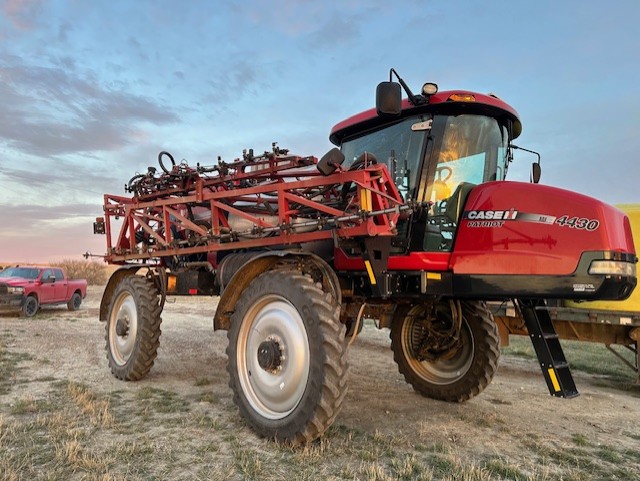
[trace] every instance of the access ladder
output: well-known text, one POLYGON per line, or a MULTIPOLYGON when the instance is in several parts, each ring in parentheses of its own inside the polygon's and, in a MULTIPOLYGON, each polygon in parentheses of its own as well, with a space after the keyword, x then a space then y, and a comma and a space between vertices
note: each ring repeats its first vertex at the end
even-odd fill
POLYGON ((571 398, 579 395, 560 343, 559 337, 555 329, 544 300, 532 299, 519 299, 518 303, 531 340, 535 350, 546 382, 551 395, 558 397, 571 398))

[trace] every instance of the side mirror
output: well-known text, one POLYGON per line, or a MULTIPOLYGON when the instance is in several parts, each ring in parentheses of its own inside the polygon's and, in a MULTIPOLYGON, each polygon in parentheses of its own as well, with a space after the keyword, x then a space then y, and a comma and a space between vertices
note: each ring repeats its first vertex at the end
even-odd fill
POLYGON ((340 165, 344 162, 345 158, 344 154, 340 150, 339 148, 335 147, 327 152, 320 160, 317 165, 317 169, 324 175, 327 176, 333 173, 338 168, 336 167, 340 165))
POLYGON ((399 116, 402 110, 402 99, 401 84, 394 82, 382 82, 377 86, 376 93, 376 106, 377 114, 381 116, 399 116))
POLYGON ((541 167, 539 163, 535 162, 533 163, 532 164, 532 169, 530 178, 531 182, 535 184, 539 183, 541 176, 541 167))

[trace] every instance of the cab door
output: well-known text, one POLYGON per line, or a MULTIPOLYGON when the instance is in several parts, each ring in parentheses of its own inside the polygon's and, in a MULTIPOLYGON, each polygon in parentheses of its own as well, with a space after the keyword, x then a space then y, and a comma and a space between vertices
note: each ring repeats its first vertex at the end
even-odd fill
POLYGON ((39 280, 40 284, 40 288, 39 299, 41 304, 50 303, 55 302, 55 276, 52 269, 44 269, 41 275, 39 280))
POLYGON ((67 302, 68 281, 64 277, 62 270, 57 268, 53 268, 53 273, 55 277, 54 287, 55 297, 55 302, 67 302))

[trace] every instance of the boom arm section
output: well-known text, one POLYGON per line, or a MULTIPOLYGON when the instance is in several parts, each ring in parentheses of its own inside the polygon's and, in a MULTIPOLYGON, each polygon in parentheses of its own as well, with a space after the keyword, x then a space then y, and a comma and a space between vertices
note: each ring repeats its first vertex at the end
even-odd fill
POLYGON ((191 169, 183 164, 149 182, 144 190, 138 189, 133 197, 104 195, 104 219, 98 219, 97 230, 107 234, 106 262, 118 264, 153 260, 159 262, 161 258, 240 249, 298 244, 334 238, 349 238, 393 235, 400 215, 412 209, 412 205, 405 204, 385 166, 380 164, 368 165, 356 170, 339 170, 325 177, 309 165, 316 162, 315 157, 271 156, 270 161, 242 161, 224 165, 224 171, 217 169, 216 175, 208 177, 199 169, 191 169))

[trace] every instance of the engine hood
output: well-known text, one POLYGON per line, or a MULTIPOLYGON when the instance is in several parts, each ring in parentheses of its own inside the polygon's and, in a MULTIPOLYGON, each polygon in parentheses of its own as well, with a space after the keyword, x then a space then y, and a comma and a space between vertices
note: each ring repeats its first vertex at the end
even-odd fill
POLYGON ((28 279, 16 277, 10 277, 6 278, 0 278, 0 284, 5 284, 11 286, 21 286, 31 284, 33 284, 35 281, 31 279, 28 279))

